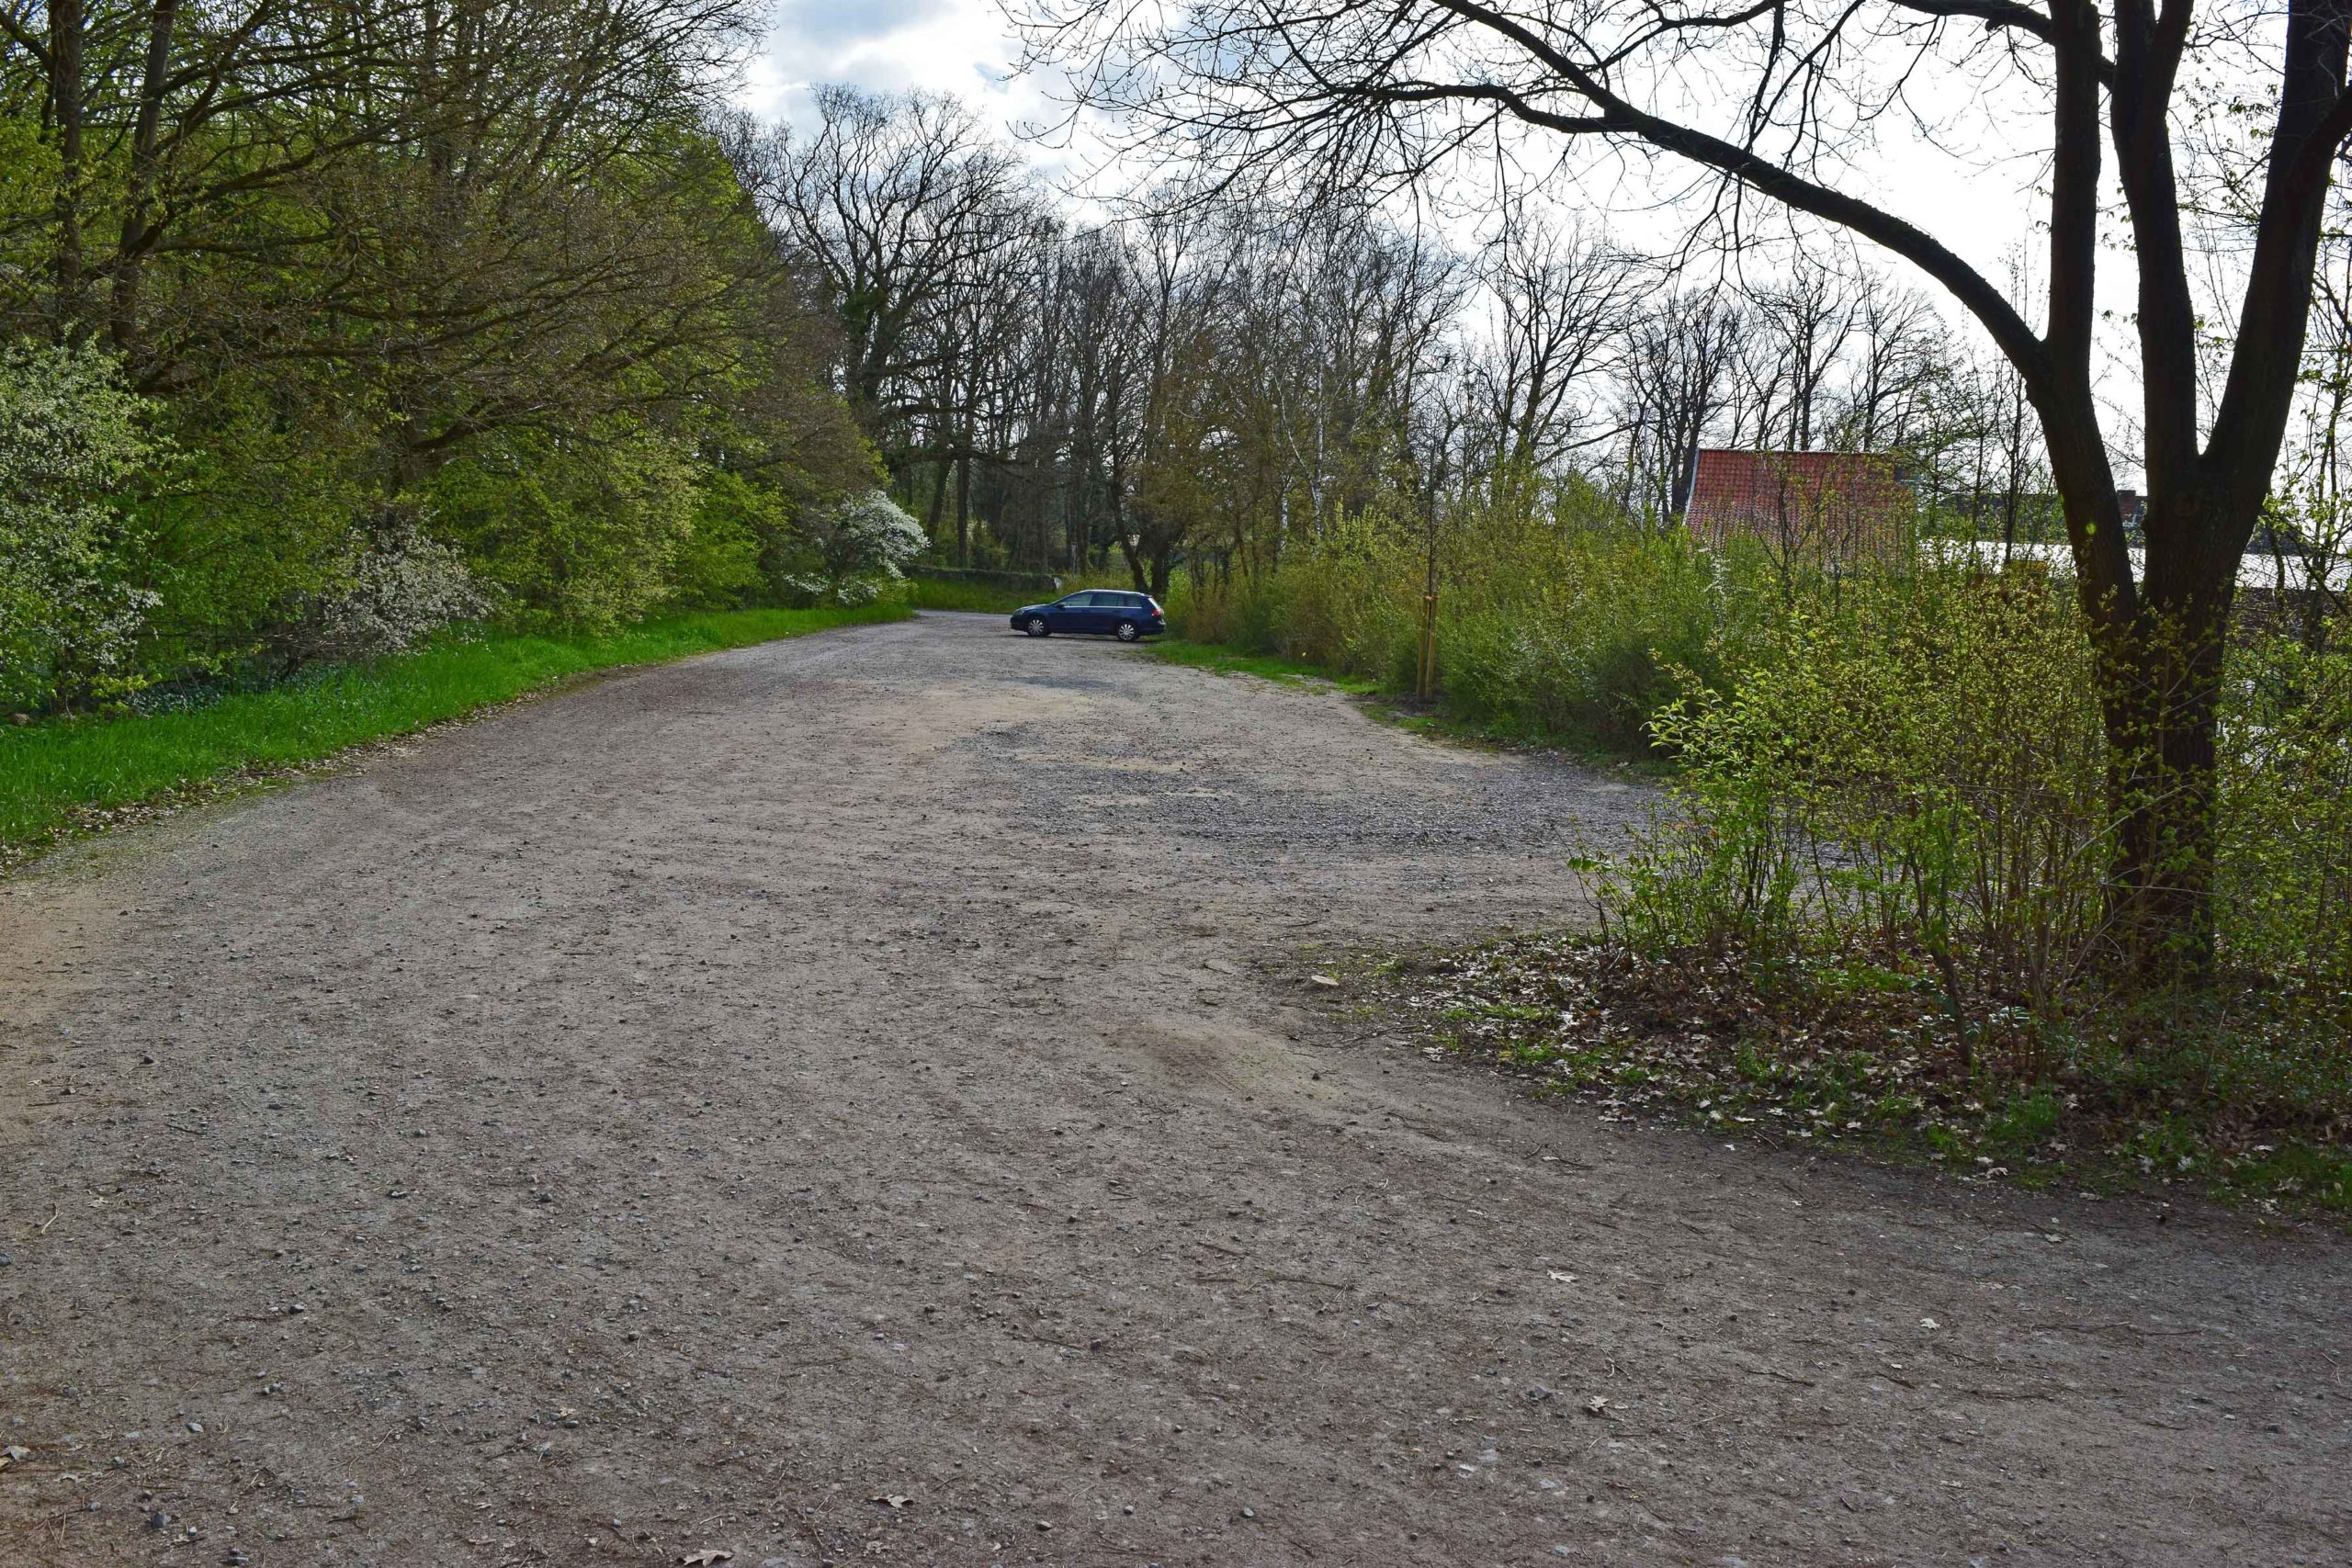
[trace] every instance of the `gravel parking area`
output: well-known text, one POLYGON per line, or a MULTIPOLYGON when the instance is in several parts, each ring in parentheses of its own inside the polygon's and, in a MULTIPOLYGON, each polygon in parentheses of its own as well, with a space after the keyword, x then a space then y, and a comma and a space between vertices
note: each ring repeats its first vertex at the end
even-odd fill
POLYGON ((1182 670, 1108 641, 1018 638, 996 617, 927 615, 628 672, 371 756, 362 766, 59 855, 0 892, 0 1561, 64 1564, 979 1563, 2340 1563, 2352 1560, 2352 1252, 2342 1238, 2136 1202, 2002 1190, 1620 1125, 1385 1041, 1381 1021, 1317 977, 1334 957, 1578 919, 1583 894, 1564 862, 1644 808, 1643 787, 1558 762, 1450 749, 1375 722, 1340 694, 1182 670))

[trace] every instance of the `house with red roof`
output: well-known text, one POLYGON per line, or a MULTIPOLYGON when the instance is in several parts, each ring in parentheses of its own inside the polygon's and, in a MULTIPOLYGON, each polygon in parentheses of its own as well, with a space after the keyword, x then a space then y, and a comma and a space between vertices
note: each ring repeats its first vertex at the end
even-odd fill
POLYGON ((1704 547, 1719 549, 1740 538, 1754 539, 1785 558, 1830 564, 1891 558, 1899 553, 1916 517, 1917 497, 1892 457, 1883 454, 1701 449, 1697 455, 1685 521, 1692 536, 1704 547))

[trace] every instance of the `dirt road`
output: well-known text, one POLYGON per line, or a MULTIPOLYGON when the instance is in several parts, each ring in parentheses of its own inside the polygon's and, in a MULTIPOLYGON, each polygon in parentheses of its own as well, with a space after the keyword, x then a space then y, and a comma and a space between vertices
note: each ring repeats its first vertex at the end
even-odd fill
POLYGON ((1453 751, 1371 722, 1340 696, 1173 668, 1104 641, 1021 641, 990 618, 926 616, 623 675, 312 782, 66 858, 0 895, 0 1560, 12 1563, 1198 1562, 2290 1563, 2352 1562, 2352 1247, 2194 1213, 2160 1226, 2149 1204, 1996 1192, 1614 1126, 1390 1044, 1312 976, 1325 950, 1438 940, 1576 916, 1572 821, 1609 834, 1637 793, 1566 766, 1453 751))

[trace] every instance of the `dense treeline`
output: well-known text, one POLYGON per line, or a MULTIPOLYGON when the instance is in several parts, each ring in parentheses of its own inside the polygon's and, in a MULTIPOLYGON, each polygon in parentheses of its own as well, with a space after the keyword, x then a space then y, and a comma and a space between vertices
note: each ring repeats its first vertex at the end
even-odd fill
POLYGON ((822 281, 759 220, 729 160, 719 102, 748 18, 734 0, 8 0, 0 6, 0 697, 25 706, 88 705, 161 682, 268 676, 296 662, 401 648, 447 620, 492 615, 521 624, 604 629, 664 606, 716 605, 806 592, 827 571, 825 502, 873 487, 873 457, 832 384, 836 329, 822 281))

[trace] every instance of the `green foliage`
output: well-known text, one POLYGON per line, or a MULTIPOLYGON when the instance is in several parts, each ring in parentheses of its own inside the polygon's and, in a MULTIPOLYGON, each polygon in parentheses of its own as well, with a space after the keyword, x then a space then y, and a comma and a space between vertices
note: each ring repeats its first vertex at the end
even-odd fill
POLYGON ((904 581, 902 600, 913 609, 986 613, 1009 615, 1015 610, 1054 596, 1050 592, 1023 591, 984 581, 910 576, 904 581))
POLYGON ((1757 595, 1736 564, 1705 558, 1680 533, 1661 536, 1620 530, 1500 528, 1475 552, 1483 570, 1463 577, 1441 604, 1437 655, 1442 687, 1452 705, 1467 717, 1526 735, 1577 738, 1626 752, 1640 751, 1650 715, 1694 680, 1711 690, 1724 684, 1725 658, 1736 657, 1749 639, 1757 595))
POLYGON ((458 621, 559 632, 610 632, 653 613, 773 604, 820 547, 797 525, 875 481, 876 459, 831 384, 830 304, 761 220, 709 110, 709 72, 742 18, 730 6, 650 11, 625 24, 568 0, 517 0, 492 26, 450 32, 420 9, 304 14, 300 47, 225 12, 184 9, 160 31, 108 12, 59 12, 43 25, 75 70, 61 77, 24 49, 0 50, 0 702, 41 714, 148 693, 154 706, 289 676, 309 662, 383 658, 458 621))
POLYGON ((122 386, 116 362, 92 348, 0 345, 0 701, 33 706, 120 695, 141 683, 134 656, 141 624, 157 595, 135 580, 129 567, 135 541, 118 499, 156 450, 146 431, 148 406, 122 386))
POLYGON ((2336 626, 2312 646, 2284 637, 2266 638, 2233 651, 2227 689, 2233 700, 2222 728, 2219 789, 2222 804, 2217 875, 2222 950, 2244 966, 2323 984, 2352 987, 2352 627, 2336 626))
POLYGON ((706 470, 701 474, 691 529, 675 555, 669 602, 681 608, 720 609, 742 607, 773 596, 764 560, 790 536, 787 508, 783 497, 733 472, 706 470))
POLYGON ((1609 905, 1626 934, 1649 948, 1689 942, 1759 951, 1894 952, 1928 965, 1953 988, 2046 1005, 2090 964, 2105 930, 2104 879, 2114 848, 2104 803, 2104 733, 2084 674, 2090 653, 2070 596, 2037 576, 1994 577, 1927 563, 1909 575, 1860 578, 1815 590, 1791 607, 1769 661, 1741 670, 1726 693, 1698 685, 1656 716, 1652 729, 1682 761, 1675 809, 1635 855, 1609 905))
POLYGON ((60 721, 0 730, 0 844, 20 844, 57 831, 86 808, 119 807, 245 771, 306 763, 358 742, 409 731, 522 694, 565 676, 620 665, 652 662, 902 615, 897 605, 857 609, 760 610, 685 615, 603 636, 555 637, 516 634, 445 642, 422 652, 363 667, 316 667, 300 680, 153 716, 60 721))
MULTIPOLYGON (((2026 572, 1996 577, 1929 562, 1913 572, 1815 587, 1792 605, 1766 660, 1737 671, 1725 689, 1700 682, 1654 717, 1652 732, 1681 759, 1673 806, 1608 879, 1604 904, 1620 934, 1649 952, 1688 945, 1755 953, 1878 953, 1936 975, 1956 1013, 2011 1002, 2045 1013, 2103 971, 2110 935, 2108 880, 2118 849, 2107 787, 2108 749, 2087 672, 2090 651, 2069 586, 2026 572)), ((2352 984, 2352 656, 2266 638, 2233 651, 2218 803, 2221 953, 2228 965, 2295 983, 2352 984)))
POLYGON ((159 415, 180 457, 170 476, 140 507, 140 545, 129 567, 147 578, 158 594, 141 657, 149 672, 161 681, 219 675, 257 661, 275 667, 285 662, 280 639, 321 597, 331 594, 356 561, 362 522, 381 499, 372 468, 374 454, 362 411, 292 408, 248 388, 220 387, 212 399, 165 403, 159 415))
MULTIPOLYGON (((1648 716, 1692 679, 1713 688, 1724 682, 1725 664, 1758 646, 1766 620, 1766 577, 1753 561, 1704 557, 1682 536, 1614 527, 1566 502, 1540 518, 1496 508, 1458 519, 1437 540, 1441 570, 1437 640, 1440 694, 1449 714, 1481 730, 1638 755, 1649 750, 1648 716)), ((1429 544, 1404 525, 1364 513, 1323 538, 1293 547, 1272 570, 1190 584, 1170 607, 1172 621, 1187 638, 1306 662, 1393 691, 1411 690, 1418 661, 1429 544)))
POLYGON ((642 428, 621 423, 593 441, 566 445, 535 432, 506 433, 442 468, 427 491, 436 527, 466 551, 478 576, 496 592, 517 626, 605 633, 645 615, 673 592, 676 563, 689 551, 701 497, 697 470, 684 453, 642 428))

